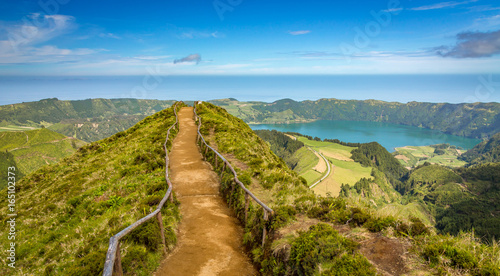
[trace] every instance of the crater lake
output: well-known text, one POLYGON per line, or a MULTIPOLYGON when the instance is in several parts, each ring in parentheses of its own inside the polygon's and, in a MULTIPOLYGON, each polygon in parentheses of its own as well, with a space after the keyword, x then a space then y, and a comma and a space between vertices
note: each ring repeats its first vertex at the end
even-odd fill
POLYGON ((478 139, 469 138, 446 134, 440 131, 416 127, 379 122, 357 121, 339 121, 319 120, 314 122, 304 123, 282 124, 255 124, 250 126, 253 130, 268 129, 272 129, 283 132, 295 132, 323 139, 338 139, 345 142, 360 143, 366 143, 375 141, 385 147, 388 151, 393 152, 397 147, 410 146, 421 146, 445 143, 466 149, 470 149, 482 141, 478 139))

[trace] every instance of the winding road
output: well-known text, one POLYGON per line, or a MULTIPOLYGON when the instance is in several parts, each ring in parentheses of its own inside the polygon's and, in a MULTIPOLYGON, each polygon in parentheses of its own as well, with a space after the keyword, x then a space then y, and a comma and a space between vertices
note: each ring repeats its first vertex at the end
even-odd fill
POLYGON ((331 171, 331 166, 329 161, 324 157, 322 153, 316 151, 309 147, 307 147, 308 149, 321 156, 323 159, 327 167, 327 171, 323 177, 322 178, 311 185, 308 187, 311 189, 315 187, 318 184, 329 176, 331 171))

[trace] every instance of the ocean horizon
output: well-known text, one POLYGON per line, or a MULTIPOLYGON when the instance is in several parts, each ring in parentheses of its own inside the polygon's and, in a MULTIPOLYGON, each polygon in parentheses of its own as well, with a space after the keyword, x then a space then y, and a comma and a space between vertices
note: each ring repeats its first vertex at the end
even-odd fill
POLYGON ((61 100, 79 100, 93 98, 126 98, 172 100, 209 100, 227 98, 235 98, 241 101, 257 101, 272 102, 286 97, 297 101, 329 98, 362 100, 373 99, 385 101, 406 103, 411 101, 426 102, 460 103, 467 102, 500 102, 500 86, 490 85, 499 83, 500 75, 315 75, 231 76, 190 76, 176 75, 160 76, 147 75, 143 76, 0 76, 1 105, 35 101, 47 98, 57 98, 61 100))

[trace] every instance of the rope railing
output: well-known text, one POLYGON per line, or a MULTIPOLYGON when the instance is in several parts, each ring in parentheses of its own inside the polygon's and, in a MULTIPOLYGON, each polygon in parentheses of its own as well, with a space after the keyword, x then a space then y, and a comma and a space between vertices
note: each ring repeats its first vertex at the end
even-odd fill
MULTIPOLYGON (((209 145, 208 144, 201 133, 200 130, 202 124, 201 119, 196 112, 197 105, 195 101, 194 107, 194 111, 195 119, 198 123, 197 134, 197 142, 202 141, 202 145, 205 144, 205 155, 209 149, 215 153, 215 167, 219 166, 218 165, 218 157, 222 160, 223 164, 221 175, 221 177, 227 166, 230 170, 234 176, 234 180, 241 188, 245 193, 245 223, 247 220, 248 216, 249 200, 249 196, 262 207, 264 212, 263 216, 265 221, 269 220, 268 219, 268 213, 272 214, 275 212, 261 201, 249 190, 245 186, 238 178, 237 172, 235 170, 228 160, 223 157, 220 153, 209 145)), ((264 247, 267 230, 264 225, 263 232, 262 246, 264 247)), ((234 191, 234 184, 232 187, 232 191, 234 191)))
POLYGON ((169 161, 167 145, 171 129, 178 125, 177 106, 178 102, 176 102, 173 108, 176 120, 174 124, 168 129, 165 141, 163 148, 165 152, 165 178, 168 185, 168 190, 156 209, 151 213, 137 221, 110 238, 109 245, 104 266, 103 276, 107 276, 116 275, 121 276, 123 273, 121 262, 120 245, 120 239, 128 234, 140 225, 156 216, 159 224, 164 252, 166 252, 166 248, 167 248, 165 239, 163 222, 161 212, 161 210, 168 199, 173 203, 172 188, 172 184, 169 178, 169 174, 168 170, 169 166, 169 161))

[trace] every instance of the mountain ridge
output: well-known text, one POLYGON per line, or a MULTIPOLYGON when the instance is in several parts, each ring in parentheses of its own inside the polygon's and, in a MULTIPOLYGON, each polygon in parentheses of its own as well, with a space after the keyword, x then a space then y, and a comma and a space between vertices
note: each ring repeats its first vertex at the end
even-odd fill
POLYGON ((215 100, 209 101, 225 108, 233 115, 243 119, 247 123, 285 123, 304 122, 318 120, 374 121, 392 123, 434 129, 450 134, 472 138, 486 138, 500 131, 500 103, 493 102, 489 103, 462 103, 458 104, 442 103, 408 102, 410 103, 388 102, 377 100, 343 100, 331 98, 327 99, 296 101, 289 99, 278 100, 271 103, 259 102, 239 102, 228 99, 215 100))

